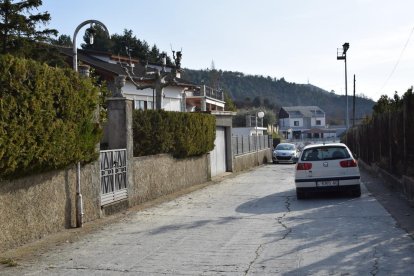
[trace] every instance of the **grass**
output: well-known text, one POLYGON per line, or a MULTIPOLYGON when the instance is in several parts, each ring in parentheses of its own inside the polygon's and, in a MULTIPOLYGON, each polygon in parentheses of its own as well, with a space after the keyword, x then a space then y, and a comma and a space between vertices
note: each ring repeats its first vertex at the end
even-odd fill
POLYGON ((5 259, 0 259, 0 264, 6 265, 6 266, 10 267, 14 267, 18 265, 17 262, 9 258, 5 259))

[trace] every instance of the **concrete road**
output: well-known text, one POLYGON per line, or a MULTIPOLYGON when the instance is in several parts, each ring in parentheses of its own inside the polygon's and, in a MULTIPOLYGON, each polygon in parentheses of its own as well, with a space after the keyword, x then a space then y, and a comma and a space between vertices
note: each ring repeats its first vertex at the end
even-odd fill
POLYGON ((402 230, 391 216, 363 186, 362 198, 352 198, 333 196, 297 201, 295 194, 293 177, 294 165, 266 165, 252 171, 229 177, 219 183, 135 214, 92 234, 85 236, 75 243, 57 247, 37 260, 21 263, 18 267, 3 269, 0 274, 11 275, 293 275, 414 275, 414 241, 402 230))

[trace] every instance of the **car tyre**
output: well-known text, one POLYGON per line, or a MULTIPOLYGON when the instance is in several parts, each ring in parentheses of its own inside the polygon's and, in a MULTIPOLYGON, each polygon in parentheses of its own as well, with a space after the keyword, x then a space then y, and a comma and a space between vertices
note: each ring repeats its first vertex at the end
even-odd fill
POLYGON ((273 164, 278 164, 278 161, 273 161, 273 164))
POLYGON ((296 195, 298 200, 305 199, 307 198, 307 196, 305 192, 305 191, 297 189, 296 190, 296 195))
POLYGON ((352 190, 351 191, 351 196, 354 197, 360 197, 361 195, 361 190, 360 186, 352 190))

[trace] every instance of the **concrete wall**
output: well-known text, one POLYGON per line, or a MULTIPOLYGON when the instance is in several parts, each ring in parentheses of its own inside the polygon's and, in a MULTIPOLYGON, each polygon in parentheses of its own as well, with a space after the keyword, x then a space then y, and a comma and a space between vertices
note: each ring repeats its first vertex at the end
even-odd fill
MULTIPOLYGON (((41 238, 48 234, 55 233, 64 229, 76 226, 75 202, 76 188, 76 170, 74 166, 64 170, 50 172, 31 176, 11 181, 0 181, 0 252, 41 238)), ((95 220, 100 217, 100 201, 99 163, 95 162, 86 166, 81 168, 81 190, 83 197, 84 205, 84 222, 95 220)))
POLYGON ((382 178, 386 180, 386 181, 391 187, 393 189, 400 191, 407 198, 410 203, 414 206, 414 179, 410 177, 403 175, 401 179, 391 174, 385 170, 379 167, 375 164, 370 165, 364 162, 363 160, 359 159, 358 161, 358 165, 369 171, 376 174, 382 178))
POLYGON ((265 164, 269 162, 271 162, 272 158, 271 154, 272 152, 270 148, 264 150, 260 150, 257 152, 253 152, 241 155, 236 156, 234 157, 233 166, 233 172, 239 172, 254 167, 258 165, 258 159, 260 164, 260 165, 265 164))
POLYGON ((128 198, 130 207, 156 198, 165 195, 175 192, 187 187, 207 182, 210 179, 208 155, 197 157, 182 159, 175 159, 167 154, 159 154, 159 155, 143 157, 134 157, 132 162, 133 176, 133 182, 128 185, 128 198))

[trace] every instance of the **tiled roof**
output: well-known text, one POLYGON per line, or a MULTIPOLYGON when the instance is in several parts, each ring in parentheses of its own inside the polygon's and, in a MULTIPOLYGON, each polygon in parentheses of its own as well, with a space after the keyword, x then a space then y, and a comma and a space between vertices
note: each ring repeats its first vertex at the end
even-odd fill
POLYGON ((289 107, 281 107, 292 117, 324 117, 325 113, 322 109, 317 106, 291 106, 289 107))
MULTIPOLYGON (((98 68, 116 76, 122 75, 126 75, 125 69, 119 63, 110 63, 95 57, 90 54, 86 51, 78 49, 77 56, 78 54, 78 60, 84 63, 89 65, 94 68, 98 68)), ((153 72, 157 70, 150 68, 145 69, 145 67, 138 63, 134 65, 133 71, 134 73, 134 80, 138 81, 142 81, 151 80, 152 78, 145 75, 145 72, 153 72)), ((181 78, 173 78, 177 86, 186 86, 197 87, 199 86, 189 81, 185 80, 181 78)), ((73 49, 65 47, 59 47, 59 51, 63 54, 69 57, 73 58, 73 49)), ((99 53, 100 55, 104 55, 106 53, 99 53)), ((111 56, 108 53, 107 56, 111 56)), ((93 54, 94 52, 90 52, 93 54)))

